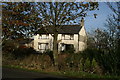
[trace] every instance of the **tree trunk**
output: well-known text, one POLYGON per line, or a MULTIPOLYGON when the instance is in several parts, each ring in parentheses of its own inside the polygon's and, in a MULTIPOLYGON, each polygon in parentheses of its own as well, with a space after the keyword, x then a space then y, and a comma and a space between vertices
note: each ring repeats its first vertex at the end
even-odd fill
POLYGON ((57 69, 58 67, 58 48, 57 41, 58 33, 54 33, 53 39, 54 37, 53 44, 53 51, 54 61, 54 65, 57 69))

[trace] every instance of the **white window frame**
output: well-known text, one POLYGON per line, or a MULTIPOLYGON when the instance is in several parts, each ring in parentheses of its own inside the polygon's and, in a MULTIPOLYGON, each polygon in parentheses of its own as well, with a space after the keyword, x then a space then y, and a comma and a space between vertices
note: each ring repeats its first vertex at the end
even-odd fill
POLYGON ((48 44, 49 43, 38 43, 38 48, 41 52, 41 50, 45 50, 49 49, 48 44), (42 49, 42 44, 45 44, 45 49, 42 49))
POLYGON ((62 40, 74 40, 74 34, 62 34, 62 40), (68 37, 70 38, 67 38, 68 37))
POLYGON ((39 39, 49 39, 49 34, 40 34, 39 39))

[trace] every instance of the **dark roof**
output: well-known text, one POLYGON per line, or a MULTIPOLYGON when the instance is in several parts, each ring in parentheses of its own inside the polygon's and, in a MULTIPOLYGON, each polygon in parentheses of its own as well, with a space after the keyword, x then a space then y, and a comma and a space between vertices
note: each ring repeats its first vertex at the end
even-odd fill
POLYGON ((21 44, 26 44, 27 42, 27 44, 33 41, 33 39, 25 39, 18 42, 21 44))
MULTIPOLYGON (((81 26, 79 25, 63 25, 58 29, 58 33, 61 34, 78 34, 81 28, 81 26)), ((53 29, 54 31, 54 27, 50 26, 45 26, 47 27, 42 27, 38 30, 37 30, 35 34, 44 34, 49 33, 50 34, 54 33, 53 29)))

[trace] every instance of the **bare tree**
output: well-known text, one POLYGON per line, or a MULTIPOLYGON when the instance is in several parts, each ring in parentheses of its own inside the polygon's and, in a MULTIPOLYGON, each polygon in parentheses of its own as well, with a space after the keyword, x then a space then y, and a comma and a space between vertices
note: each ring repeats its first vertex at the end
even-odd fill
POLYGON ((106 24, 110 32, 108 32, 112 35, 111 36, 114 40, 113 39, 114 42, 112 43, 116 43, 117 42, 117 44, 116 44, 119 51, 120 43, 120 2, 116 2, 112 3, 108 2, 107 4, 109 7, 113 12, 113 14, 111 14, 107 20, 107 24, 106 24), (117 41, 115 41, 116 39, 117 41))
POLYGON ((45 26, 52 25, 53 29, 54 29, 54 33, 52 35, 54 39, 53 44, 53 52, 55 64, 56 67, 58 64, 57 60, 58 58, 57 40, 58 34, 58 29, 60 29, 62 25, 68 24, 72 23, 71 24, 75 23, 79 24, 79 22, 75 20, 79 19, 80 21, 81 17, 83 17, 87 16, 87 12, 93 10, 97 9, 98 5, 98 3, 86 2, 87 3, 81 2, 82 3, 78 2, 80 3, 76 2, 41 2, 39 3, 35 3, 37 4, 36 7, 36 12, 39 12, 39 17, 41 18, 42 22, 43 25, 45 26))

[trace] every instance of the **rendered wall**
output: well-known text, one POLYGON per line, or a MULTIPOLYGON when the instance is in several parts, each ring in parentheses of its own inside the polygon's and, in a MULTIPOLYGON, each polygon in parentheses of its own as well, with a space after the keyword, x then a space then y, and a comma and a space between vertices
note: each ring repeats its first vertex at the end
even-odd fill
POLYGON ((79 51, 84 51, 82 50, 86 49, 87 45, 87 36, 86 31, 84 26, 83 26, 80 31, 79 34, 79 51))

